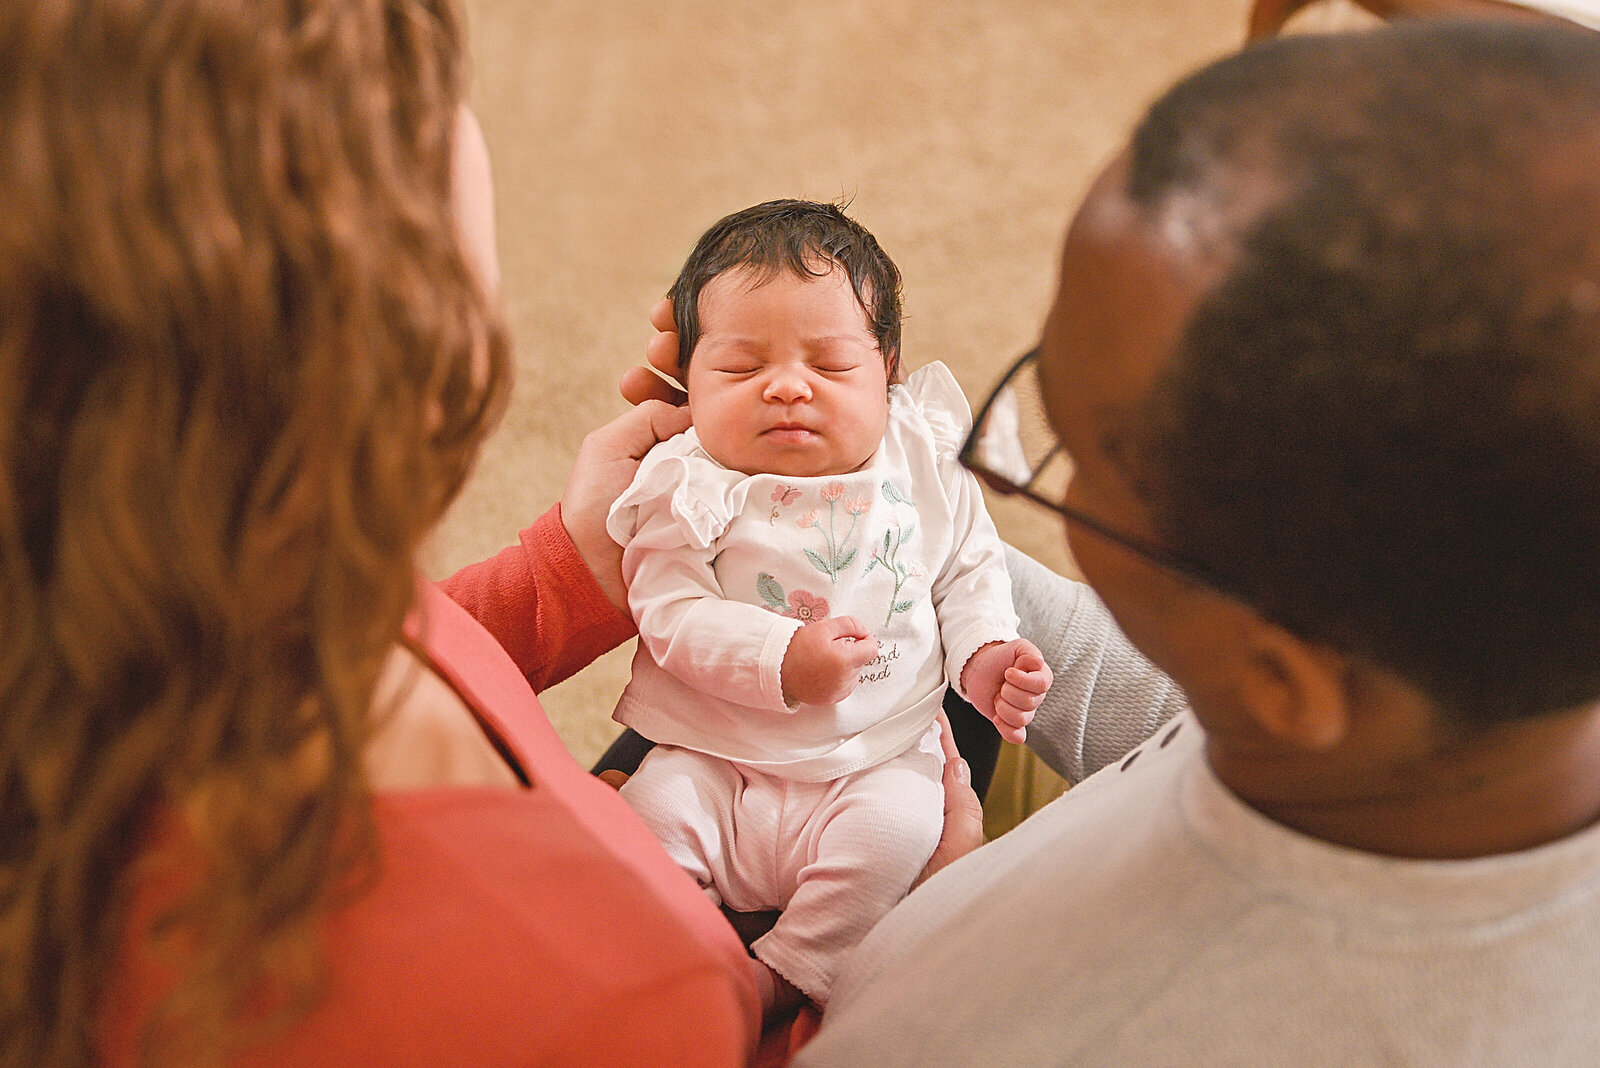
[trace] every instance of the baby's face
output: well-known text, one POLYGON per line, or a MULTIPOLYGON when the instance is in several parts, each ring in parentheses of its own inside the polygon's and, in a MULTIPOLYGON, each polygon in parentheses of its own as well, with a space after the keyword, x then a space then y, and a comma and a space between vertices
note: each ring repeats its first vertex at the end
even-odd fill
POLYGON ((749 474, 766 473, 797 477, 844 474, 868 463, 884 435, 888 412, 886 364, 845 273, 838 269, 821 278, 801 278, 785 270, 752 290, 750 272, 737 268, 711 279, 698 296, 701 336, 690 363, 687 379, 690 409, 703 448, 723 466, 749 474))

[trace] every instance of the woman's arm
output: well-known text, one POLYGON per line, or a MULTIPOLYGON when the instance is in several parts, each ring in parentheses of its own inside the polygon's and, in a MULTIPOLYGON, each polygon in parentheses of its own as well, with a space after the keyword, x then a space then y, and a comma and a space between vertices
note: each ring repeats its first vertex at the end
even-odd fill
POLYGON ((631 618, 613 605, 568 535, 559 504, 522 531, 518 542, 485 561, 464 568, 440 583, 445 593, 478 621, 503 647, 537 692, 563 680, 635 634, 631 618))
POLYGON ((635 634, 621 573, 621 550, 604 530, 611 502, 629 485, 640 460, 655 443, 688 428, 688 412, 658 402, 638 406, 587 436, 574 462, 561 503, 522 532, 519 543, 482 562, 462 569, 441 584, 447 594, 483 625, 507 651, 537 691, 556 684, 635 634))

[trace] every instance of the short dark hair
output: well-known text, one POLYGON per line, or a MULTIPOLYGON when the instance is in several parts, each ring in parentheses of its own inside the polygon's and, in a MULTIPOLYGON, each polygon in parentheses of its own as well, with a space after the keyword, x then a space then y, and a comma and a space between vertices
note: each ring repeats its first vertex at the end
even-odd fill
POLYGON ((892 382, 898 381, 902 293, 900 272, 869 231, 848 216, 840 205, 792 199, 777 199, 725 216, 702 235, 670 290, 679 338, 679 370, 686 369, 700 338, 698 299, 703 287, 723 272, 740 267, 752 270, 758 282, 765 282, 784 269, 802 277, 823 277, 841 267, 847 274, 858 302, 865 313, 892 382))
POLYGON ((1190 77, 1153 106, 1134 136, 1127 193, 1151 222, 1171 226, 1183 212, 1209 212, 1221 277, 1199 300, 1176 349, 1135 420, 1140 483, 1160 535, 1175 549, 1230 575, 1249 602, 1292 631, 1385 666, 1421 687, 1462 725, 1477 726, 1579 706, 1600 698, 1600 34, 1556 27, 1422 20, 1359 34, 1284 39, 1256 47, 1190 77))

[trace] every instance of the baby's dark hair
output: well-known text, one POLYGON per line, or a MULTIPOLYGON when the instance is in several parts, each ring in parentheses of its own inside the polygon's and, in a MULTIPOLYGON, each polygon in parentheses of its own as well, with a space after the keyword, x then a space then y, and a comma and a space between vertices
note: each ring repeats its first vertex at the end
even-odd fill
POLYGON ((1370 33, 1291 38, 1256 47, 1187 79, 1153 107, 1134 137, 1126 193, 1161 230, 1209 235, 1223 275, 1201 298, 1140 419, 1140 479, 1163 541, 1228 577, 1245 601, 1294 632, 1388 667, 1426 691, 1465 726, 1483 726, 1600 700, 1600 300, 1600 35, 1569 29, 1419 20, 1370 33))
POLYGON ((670 291, 679 339, 679 370, 686 370, 701 334, 698 301, 701 291, 715 277, 734 268, 750 269, 758 285, 785 269, 801 277, 824 277, 840 267, 845 271, 885 361, 890 383, 898 382, 901 327, 901 273, 870 232, 847 216, 840 205, 791 199, 769 201, 726 216, 703 233, 670 291))

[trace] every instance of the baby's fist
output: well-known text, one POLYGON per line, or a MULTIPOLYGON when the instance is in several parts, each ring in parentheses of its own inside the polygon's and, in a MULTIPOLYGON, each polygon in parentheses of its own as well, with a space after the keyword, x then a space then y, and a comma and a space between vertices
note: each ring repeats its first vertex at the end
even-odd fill
POLYGON ((860 670, 878 655, 878 642, 854 617, 842 616, 813 621, 799 628, 792 637, 780 668, 781 687, 785 702, 792 706, 800 704, 832 704, 842 700, 857 688, 860 670))
POLYGON ((995 725, 1003 739, 1017 744, 1026 740, 1026 730, 1053 680, 1051 671, 1038 649, 1030 642, 1020 638, 1012 641, 991 643, 980 648, 968 660, 962 671, 962 686, 973 705, 995 725))

